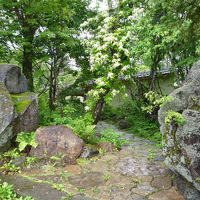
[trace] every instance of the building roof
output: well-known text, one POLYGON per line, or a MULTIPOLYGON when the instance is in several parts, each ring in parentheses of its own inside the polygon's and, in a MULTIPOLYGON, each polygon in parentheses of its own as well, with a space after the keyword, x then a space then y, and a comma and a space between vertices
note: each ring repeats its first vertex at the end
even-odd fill
MULTIPOLYGON (((142 72, 138 72, 137 75, 138 78, 147 77, 149 77, 151 73, 151 71, 146 71, 142 72)), ((162 75, 169 74, 172 72, 170 69, 171 68, 167 68, 162 70, 157 70, 157 74, 158 73, 162 75)))

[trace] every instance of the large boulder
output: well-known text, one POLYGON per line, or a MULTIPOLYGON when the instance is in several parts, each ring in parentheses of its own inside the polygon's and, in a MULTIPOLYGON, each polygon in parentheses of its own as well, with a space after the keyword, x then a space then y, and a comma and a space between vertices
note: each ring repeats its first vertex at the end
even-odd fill
POLYGON ((0 83, 0 149, 7 146, 9 142, 12 137, 13 134, 12 127, 13 118, 14 120, 17 116, 17 114, 13 103, 9 93, 6 88, 4 84, 1 81, 0 83))
POLYGON ((14 104, 14 106, 16 109, 17 114, 17 118, 13 121, 13 131, 14 135, 15 135, 20 132, 26 132, 26 133, 34 131, 38 128, 38 101, 36 93, 26 92, 21 94, 10 95, 14 104))
POLYGON ((200 174, 200 60, 194 64, 189 73, 183 86, 177 89, 169 95, 175 98, 171 101, 166 103, 159 111, 159 121, 161 126, 161 130, 163 138, 163 153, 165 157, 165 162, 172 171, 178 175, 175 177, 181 177, 185 181, 182 185, 182 191, 188 191, 183 194, 186 200, 191 200, 196 198, 200 199, 200 184, 199 180, 200 174), (166 112, 169 110, 174 111, 182 114, 184 120, 183 124, 177 123, 172 116, 171 123, 165 123, 166 112), (184 184, 186 188, 183 188, 184 184))
POLYGON ((17 133, 22 132, 30 132, 35 131, 38 127, 38 108, 37 95, 33 93, 27 91, 27 82, 19 67, 14 65, 0 65, 0 151, 6 151, 10 146, 11 140, 15 137, 17 133))
POLYGON ((5 64, 0 64, 0 82, 3 82, 10 94, 11 93, 16 94, 26 92, 28 87, 26 78, 25 77, 21 71, 21 70, 17 65, 5 64))
POLYGON ((35 140, 38 145, 36 148, 32 148, 30 154, 30 155, 35 156, 41 158, 49 158, 53 156, 60 156, 64 155, 64 162, 68 164, 72 164, 75 163, 76 159, 77 158, 81 155, 83 147, 83 140, 77 137, 70 128, 62 126, 46 126, 48 127, 44 127, 37 129, 36 133, 35 140))

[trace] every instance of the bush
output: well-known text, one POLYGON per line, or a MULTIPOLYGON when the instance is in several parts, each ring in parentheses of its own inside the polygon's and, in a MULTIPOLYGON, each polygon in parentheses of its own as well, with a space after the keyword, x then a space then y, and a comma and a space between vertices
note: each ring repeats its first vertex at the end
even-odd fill
POLYGON ((89 143, 93 144, 97 142, 97 138, 95 136, 94 125, 92 125, 93 122, 92 117, 90 114, 86 114, 84 108, 83 104, 76 100, 74 100, 68 101, 68 104, 62 105, 63 117, 61 115, 60 109, 58 108, 57 107, 55 111, 50 111, 44 97, 42 97, 39 102, 39 118, 40 126, 59 125, 67 126, 71 128, 77 136, 84 140, 85 143, 89 143))
POLYGON ((117 114, 115 114, 113 106, 109 104, 105 104, 103 107, 101 115, 103 119, 111 119, 117 114))
POLYGON ((128 122, 129 122, 131 126, 126 130, 134 134, 154 141, 161 142, 162 136, 161 138, 161 134, 159 131, 159 126, 158 122, 148 117, 147 116, 145 112, 143 112, 141 108, 143 105, 142 103, 138 101, 134 101, 128 100, 116 108, 115 112, 118 119, 118 120, 122 120, 123 119, 128 122))
POLYGON ((101 133, 101 137, 99 141, 100 142, 109 142, 113 144, 118 148, 121 148, 124 143, 125 145, 125 143, 130 141, 127 139, 123 139, 119 138, 123 135, 117 133, 112 129, 104 129, 106 130, 102 130, 101 133))

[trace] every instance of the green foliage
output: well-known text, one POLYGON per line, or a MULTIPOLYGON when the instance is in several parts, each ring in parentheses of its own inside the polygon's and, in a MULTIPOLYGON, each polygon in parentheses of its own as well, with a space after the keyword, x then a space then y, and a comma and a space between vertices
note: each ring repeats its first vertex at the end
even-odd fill
POLYGON ((97 141, 97 137, 95 137, 95 133, 94 128, 97 126, 93 125, 92 125, 85 120, 81 118, 76 118, 78 119, 73 120, 71 126, 71 127, 75 134, 85 141, 86 143, 95 144, 97 141))
POLYGON ((31 197, 29 196, 22 198, 24 197, 17 197, 17 194, 12 191, 14 190, 12 185, 10 185, 6 182, 2 182, 4 183, 0 183, 0 199, 5 200, 35 200, 31 197))
POLYGON ((13 159, 14 159, 21 156, 19 150, 16 148, 10 150, 6 152, 5 152, 1 155, 1 159, 3 162, 2 166, 0 167, 3 171, 12 172, 16 172, 21 168, 17 166, 16 166, 12 163, 13 159))
POLYGON ((113 106, 109 104, 105 104, 103 107, 101 114, 101 115, 103 118, 104 119, 113 119, 111 118, 115 116, 115 115, 113 106))
POLYGON ((20 114, 24 111, 26 107, 30 105, 31 101, 25 96, 29 93, 27 92, 20 94, 15 95, 17 94, 11 94, 11 97, 13 101, 16 108, 17 113, 20 114))
POLYGON ((70 124, 72 120, 79 117, 82 118, 85 114, 84 106, 79 102, 75 100, 67 101, 65 101, 65 105, 61 104, 59 108, 58 105, 54 111, 52 111, 50 110, 48 104, 48 97, 44 95, 39 98, 39 124, 40 126, 57 125, 65 125, 70 124), (62 117, 61 115, 61 111, 63 115, 62 117))
POLYGON ((174 98, 171 96, 163 96, 152 91, 147 92, 149 93, 145 93, 145 98, 146 98, 148 102, 149 103, 145 105, 147 106, 143 106, 141 107, 143 111, 148 112, 146 113, 152 114, 153 111, 160 108, 161 107, 163 107, 165 103, 173 100, 174 98))
POLYGON ((159 126, 158 122, 146 116, 146 113, 142 111, 141 107, 144 106, 141 101, 132 101, 127 99, 124 103, 119 105, 115 110, 115 114, 116 114, 118 120, 122 120, 122 119, 130 123, 130 127, 126 130, 129 132, 139 136, 142 137, 146 138, 150 140, 155 141, 159 143, 161 142, 162 136, 159 130, 159 126))
POLYGON ((18 133, 17 136, 16 141, 19 142, 19 151, 23 151, 28 145, 35 148, 37 147, 37 143, 35 141, 35 132, 28 133, 20 132, 22 133, 18 133))
POLYGON ((169 110, 165 113, 167 114, 164 121, 166 122, 164 123, 170 123, 172 120, 179 125, 183 125, 185 121, 182 115, 182 114, 179 113, 171 110, 169 110))
POLYGON ((117 133, 112 129, 105 129, 101 131, 101 137, 99 141, 100 142, 109 142, 113 144, 118 148, 121 148, 122 145, 130 141, 128 139, 124 139, 120 138, 122 135, 117 133))
POLYGON ((62 105, 62 109, 63 115, 62 117, 61 114, 59 107, 58 109, 57 107, 55 111, 50 111, 50 110, 47 105, 44 97, 42 97, 39 102, 39 113, 40 125, 44 126, 53 125, 62 125, 70 127, 74 132, 74 133, 82 139, 87 143, 96 143, 97 139, 94 135, 95 131, 94 130, 95 126, 93 124, 92 126, 93 120, 93 119, 90 113, 86 113, 83 106, 80 102, 76 101, 71 101, 67 102, 70 104, 62 105))
POLYGON ((195 181, 200 183, 200 177, 198 177, 194 179, 196 180, 195 181))

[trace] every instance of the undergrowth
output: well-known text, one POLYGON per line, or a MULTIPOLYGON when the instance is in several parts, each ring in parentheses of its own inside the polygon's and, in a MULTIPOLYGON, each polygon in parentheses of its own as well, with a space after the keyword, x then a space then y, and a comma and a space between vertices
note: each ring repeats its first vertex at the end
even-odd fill
POLYGON ((162 138, 161 134, 159 130, 159 125, 157 121, 158 120, 153 119, 143 111, 142 111, 141 107, 144 105, 140 102, 138 101, 134 101, 128 100, 121 104, 115 108, 111 108, 111 105, 105 105, 102 113, 104 118, 104 116, 106 116, 106 120, 109 124, 110 121, 114 122, 115 120, 115 124, 118 124, 121 120, 125 121, 129 123, 129 127, 125 130, 133 134, 150 140, 159 143, 161 143, 162 138), (108 112, 110 113, 105 113, 108 112))

